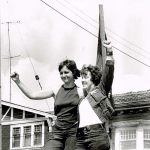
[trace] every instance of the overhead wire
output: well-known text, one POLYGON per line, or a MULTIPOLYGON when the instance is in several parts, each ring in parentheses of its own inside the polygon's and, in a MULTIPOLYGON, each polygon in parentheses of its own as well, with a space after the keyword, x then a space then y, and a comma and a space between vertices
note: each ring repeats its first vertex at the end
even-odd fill
POLYGON ((44 1, 42 0, 40 0, 40 1, 55 11, 61 15, 65 18, 72 22, 72 23, 76 24, 76 25, 84 30, 95 37, 97 37, 97 36, 83 27, 82 26, 71 19, 63 14, 59 11, 44 1))
POLYGON ((94 22, 98 24, 98 21, 97 21, 88 15, 83 11, 79 9, 66 0, 63 0, 66 2, 78 11, 87 17, 94 22))
POLYGON ((26 52, 27 58, 28 58, 33 70, 35 77, 36 81, 37 80, 41 90, 42 90, 42 86, 39 80, 39 76, 38 76, 32 61, 28 52, 26 48, 24 43, 23 43, 23 39, 21 35, 21 33, 19 29, 19 26, 17 29, 22 41, 24 48, 25 52, 26 52))
POLYGON ((124 52, 118 48, 114 46, 111 46, 116 49, 122 53, 133 59, 142 64, 148 67, 150 67, 150 65, 147 64, 143 62, 132 56, 124 52))
MULTIPOLYGON (((35 80, 36 79, 41 90, 42 90, 42 86, 39 79, 39 75, 37 73, 33 63, 29 54, 25 45, 23 41, 24 41, 22 37, 22 35, 20 31, 20 29, 21 28, 17 27, 17 30, 20 36, 22 42, 21 42, 23 45, 25 52, 27 56, 27 58, 28 58, 34 73, 35 76, 35 80)), ((46 99, 45 101, 47 106, 50 111, 50 107, 46 99)), ((19 25, 18 24, 18 26, 19 26, 19 25)))
MULTIPOLYGON (((28 53, 25 47, 25 51, 27 55, 27 57, 28 57, 32 67, 35 75, 35 79, 37 80, 41 90, 42 90, 42 88, 41 84, 39 80, 39 77, 36 72, 34 66, 28 53)), ((7 15, 9 16, 8 19, 9 21, 10 19, 9 13, 10 14, 8 10, 9 5, 8 0, 6 1, 7 5, 7 15)), ((17 23, 20 23, 20 21, 17 21, 17 23)), ((19 33, 21 36, 20 32, 19 33)), ((18 29, 18 31, 19 31, 19 30, 18 29)))
POLYGON ((107 35, 119 43, 123 46, 132 51, 135 52, 135 53, 140 55, 141 56, 142 56, 147 59, 150 60, 150 57, 146 56, 139 52, 134 50, 134 49, 131 48, 127 46, 115 38, 111 36, 111 35, 107 33, 107 35))
POLYGON ((119 37, 119 38, 132 45, 135 47, 137 47, 137 48, 142 50, 144 52, 150 54, 150 52, 147 51, 141 47, 131 42, 118 34, 114 32, 107 27, 107 29, 108 31, 113 33, 115 35, 119 37))
MULTIPOLYGON (((114 32, 107 27, 106 26, 106 30, 107 30, 112 33, 119 37, 121 39, 130 44, 139 49, 140 49, 146 53, 150 54, 150 53, 139 46, 131 42, 118 34, 114 32)), ((63 0, 66 2, 72 7, 87 17, 94 22, 98 24, 98 21, 97 21, 88 15, 83 11, 79 9, 66 0, 63 0)), ((146 57, 146 56, 142 54, 143 57, 146 57)), ((86 21, 88 24, 92 24, 90 23, 86 21)), ((94 27, 97 27, 95 26, 91 25, 94 27)), ((134 49, 129 48, 132 50, 134 49)), ((150 58, 147 57, 149 60, 150 58)), ((59 0, 55 0, 57 1, 59 0)), ((141 54, 140 52, 139 54, 141 54)))
POLYGON ((58 0, 54 0, 56 1, 64 7, 70 11, 78 17, 84 21, 88 24, 97 29, 97 27, 91 23, 89 22, 79 15, 74 11, 70 8, 65 6, 63 3, 58 0))
MULTIPOLYGON (((77 16, 81 18, 79 19, 81 19, 93 27, 97 29, 99 29, 97 27, 90 23, 86 20, 84 19, 76 13, 71 9, 67 7, 59 1, 58 0, 54 0, 56 1, 62 5, 64 7, 68 9, 77 16)), ((132 49, 124 44, 123 44, 110 35, 109 36, 111 37, 116 41, 121 44, 125 47, 129 49, 142 56, 148 59, 149 61, 150 57, 148 57, 144 55, 139 52, 134 50, 135 49, 132 49)), ((120 37, 122 36, 120 36, 117 34, 116 34, 112 31, 111 30, 106 28, 109 32, 111 32, 117 36, 118 35, 118 37, 122 39, 127 42, 136 47, 139 48, 139 47, 132 43, 122 38, 120 37)), ((91 21, 95 21, 97 24, 99 23, 90 17, 85 13, 81 11, 81 13, 85 15, 87 17, 91 19, 93 20, 91 21)), ((72 3, 67 2, 72 6, 72 7, 74 6, 70 4, 72 3)), ((75 7, 76 10, 80 10, 78 9, 75 7)), ((63 1, 68 2, 66 0, 63 1)))
MULTIPOLYGON (((50 8, 54 10, 56 12, 63 16, 63 17, 67 19, 76 25, 90 34, 97 38, 98 38, 98 36, 86 29, 79 24, 74 21, 68 17, 66 16, 56 9, 49 4, 42 0, 40 0, 40 1, 50 8)), ((113 47, 121 52, 126 55, 138 62, 148 67, 150 67, 150 65, 149 65, 145 63, 130 55, 125 52, 124 52, 118 48, 114 46, 113 47)))

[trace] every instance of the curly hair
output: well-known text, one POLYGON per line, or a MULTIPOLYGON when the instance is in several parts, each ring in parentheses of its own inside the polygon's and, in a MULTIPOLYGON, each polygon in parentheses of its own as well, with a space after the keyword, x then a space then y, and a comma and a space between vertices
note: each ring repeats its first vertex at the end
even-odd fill
POLYGON ((66 66, 73 74, 74 79, 78 79, 76 78, 80 77, 80 72, 77 67, 75 62, 76 61, 67 59, 65 60, 60 63, 58 68, 59 72, 60 72, 63 67, 66 66))
POLYGON ((98 66, 94 66, 90 65, 86 66, 88 65, 83 65, 82 69, 81 70, 81 75, 87 75, 87 71, 89 71, 91 74, 91 80, 94 84, 96 86, 99 84, 101 79, 102 73, 98 66))

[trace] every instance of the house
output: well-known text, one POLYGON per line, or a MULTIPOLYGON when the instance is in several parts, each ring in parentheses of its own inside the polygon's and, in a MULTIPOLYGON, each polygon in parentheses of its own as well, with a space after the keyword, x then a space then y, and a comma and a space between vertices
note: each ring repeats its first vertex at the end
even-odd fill
MULTIPOLYGON (((132 92, 126 93, 113 95, 114 106, 116 111, 111 120, 111 129, 110 136, 111 146, 111 150, 150 150, 150 90, 146 91, 132 92)), ((50 134, 52 122, 53 114, 46 112, 27 107, 4 101, 2 101, 2 150, 42 150, 46 144, 50 134)))
POLYGON ((147 91, 133 92, 121 94, 113 95, 114 105, 116 112, 113 117, 111 121, 111 150, 150 150, 150 90, 147 91))
POLYGON ((1 121, 2 125, 2 150, 42 150, 44 146, 47 141, 51 128, 52 120, 53 116, 54 115, 47 112, 42 111, 27 107, 8 102, 1 100, 2 106, 2 117, 1 121))

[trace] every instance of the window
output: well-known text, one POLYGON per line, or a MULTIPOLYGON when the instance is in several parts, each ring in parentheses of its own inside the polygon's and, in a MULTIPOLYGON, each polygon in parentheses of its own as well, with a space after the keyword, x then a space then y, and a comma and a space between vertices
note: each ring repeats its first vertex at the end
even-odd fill
POLYGON ((150 149, 150 129, 144 129, 144 148, 146 149, 150 149))
POLYGON ((128 127, 120 128, 116 128, 115 135, 115 150, 150 150, 150 126, 146 125, 148 126, 137 125, 139 126, 133 127, 128 127))
POLYGON ((12 147, 20 147, 20 127, 15 127, 17 128, 13 128, 13 132, 12 141, 12 147))
POLYGON ((120 143, 120 150, 135 150, 136 148, 136 130, 135 129, 131 129, 129 130, 121 130, 120 133, 120 140, 121 138, 120 143))
POLYGON ((23 145, 24 147, 31 146, 31 126, 26 126, 24 127, 23 140, 24 144, 23 145))
POLYGON ((2 119, 6 120, 10 120, 11 118, 11 111, 8 106, 2 105, 2 115, 4 118, 2 119), (5 117, 3 116, 6 115, 5 117))
POLYGON ((31 112, 25 111, 25 118, 35 118, 35 114, 31 112))
POLYGON ((33 148, 38 147, 43 147, 44 145, 44 122, 40 122, 38 123, 27 124, 13 125, 11 127, 11 132, 12 138, 10 138, 10 140, 11 146, 10 144, 11 149, 17 148, 22 149, 27 148, 29 149, 33 147, 33 148))
POLYGON ((16 119, 22 119, 23 117, 23 111, 19 109, 13 108, 13 118, 16 119))
POLYGON ((34 129, 34 145, 40 145, 42 141, 42 126, 40 125, 36 125, 34 129))

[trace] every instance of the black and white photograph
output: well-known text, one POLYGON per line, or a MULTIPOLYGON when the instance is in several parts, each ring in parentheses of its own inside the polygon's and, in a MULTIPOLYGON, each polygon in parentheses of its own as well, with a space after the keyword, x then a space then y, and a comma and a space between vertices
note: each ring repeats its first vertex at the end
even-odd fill
POLYGON ((0 150, 150 150, 150 46, 149 38, 150 33, 150 2, 147 0, 64 0, 1 0, 0 3, 0 150))

